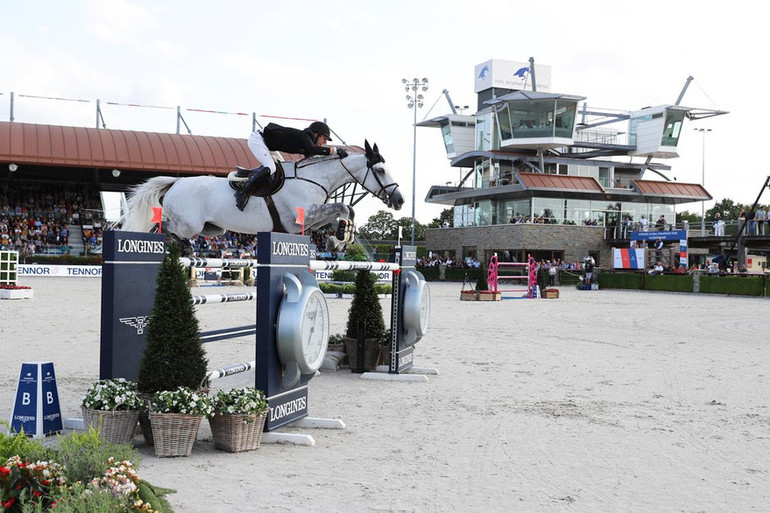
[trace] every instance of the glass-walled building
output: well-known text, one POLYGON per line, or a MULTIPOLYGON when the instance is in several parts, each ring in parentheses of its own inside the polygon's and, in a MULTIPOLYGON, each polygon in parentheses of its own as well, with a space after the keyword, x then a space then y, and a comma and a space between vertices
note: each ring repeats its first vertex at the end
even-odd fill
POLYGON ((472 116, 447 115, 424 121, 417 125, 440 128, 452 167, 461 168, 461 183, 432 186, 425 201, 454 206, 454 228, 428 231, 428 249, 459 257, 471 252, 482 258, 495 247, 504 247, 513 252, 529 249, 539 252, 578 256, 608 254, 612 246, 623 246, 629 231, 646 226, 653 230, 660 221, 667 230, 674 227, 677 204, 712 199, 702 185, 673 182, 667 176, 670 166, 654 159, 678 158, 677 145, 690 109, 676 105, 649 107, 636 111, 597 112, 587 107, 584 96, 550 93, 550 67, 537 65, 538 76, 546 76, 549 82, 546 90, 538 90, 536 78, 526 76, 532 64, 489 61, 477 67, 476 90, 479 99, 477 113, 472 116), (525 89, 505 88, 511 81, 504 76, 496 78, 495 73, 513 69, 524 78, 525 89))
POLYGON ((602 200, 594 200, 536 197, 532 198, 501 200, 482 200, 470 205, 457 206, 454 210, 454 227, 482 226, 504 224, 531 223, 597 226, 611 225, 624 219, 628 219, 634 228, 638 228, 643 216, 651 227, 662 215, 670 225, 675 219, 675 210, 673 205, 649 203, 645 204, 617 202, 613 203, 602 200))

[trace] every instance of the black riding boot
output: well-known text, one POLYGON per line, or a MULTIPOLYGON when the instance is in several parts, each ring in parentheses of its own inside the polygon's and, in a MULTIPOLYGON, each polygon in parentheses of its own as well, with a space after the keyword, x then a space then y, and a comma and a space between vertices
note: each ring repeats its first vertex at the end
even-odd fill
POLYGON ((247 182, 240 189, 235 192, 236 205, 239 210, 243 211, 248 201, 248 199, 254 189, 268 177, 270 173, 269 168, 262 166, 251 174, 247 182))

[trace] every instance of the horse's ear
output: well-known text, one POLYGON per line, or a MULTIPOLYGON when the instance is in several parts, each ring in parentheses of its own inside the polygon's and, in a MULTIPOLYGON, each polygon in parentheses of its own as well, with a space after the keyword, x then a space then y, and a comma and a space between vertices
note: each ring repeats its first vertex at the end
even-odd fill
POLYGON ((379 152, 377 144, 375 143, 373 147, 373 151, 375 154, 379 154, 379 152))
POLYGON ((372 149, 368 142, 369 141, 365 139, 365 150, 367 155, 371 153, 372 151, 372 149))

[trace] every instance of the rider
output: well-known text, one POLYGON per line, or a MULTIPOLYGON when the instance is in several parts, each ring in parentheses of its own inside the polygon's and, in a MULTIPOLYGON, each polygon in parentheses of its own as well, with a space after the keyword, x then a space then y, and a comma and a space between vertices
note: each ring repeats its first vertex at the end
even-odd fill
POLYGON ((260 184, 275 173, 276 169, 275 162, 269 152, 274 151, 282 151, 288 153, 301 154, 308 157, 317 155, 321 156, 335 154, 342 158, 347 157, 347 152, 344 148, 324 146, 327 142, 332 141, 328 124, 317 120, 303 130, 280 126, 274 123, 270 123, 261 131, 254 131, 248 139, 248 145, 251 151, 261 164, 259 168, 252 170, 239 170, 235 177, 242 178, 248 177, 248 181, 235 194, 237 207, 242 211, 251 192, 260 184))

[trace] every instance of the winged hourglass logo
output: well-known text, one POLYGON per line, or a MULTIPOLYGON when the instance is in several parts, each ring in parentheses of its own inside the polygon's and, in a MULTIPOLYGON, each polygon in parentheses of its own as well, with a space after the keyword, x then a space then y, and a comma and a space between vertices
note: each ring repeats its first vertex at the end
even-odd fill
POLYGON ((149 316, 137 316, 133 317, 129 317, 119 318, 120 322, 136 328, 137 332, 137 336, 143 334, 144 328, 148 325, 149 321, 149 316))

